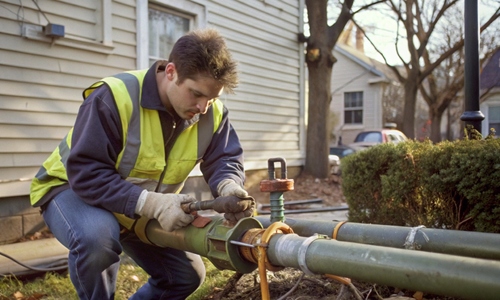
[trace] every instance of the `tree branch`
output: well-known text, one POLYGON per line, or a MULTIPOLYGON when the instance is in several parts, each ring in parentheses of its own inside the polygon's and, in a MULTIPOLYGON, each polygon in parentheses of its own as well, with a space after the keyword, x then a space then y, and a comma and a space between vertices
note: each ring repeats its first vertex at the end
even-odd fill
POLYGON ((434 31, 435 27, 440 19, 444 16, 444 14, 451 6, 455 5, 458 1, 459 0, 455 0, 447 4, 445 0, 437 15, 435 19, 430 21, 429 23, 429 27, 424 37, 420 42, 420 45, 417 51, 419 56, 420 57, 426 48, 429 41, 430 37, 434 31))
POLYGON ((366 5, 362 6, 357 10, 351 14, 353 16, 361 11, 365 10, 375 5, 389 1, 387 0, 379 0, 374 2, 373 2, 366 5))
MULTIPOLYGON (((364 36, 368 41, 374 48, 377 53, 379 53, 387 66, 392 69, 395 74, 400 82, 404 81, 405 79, 396 67, 389 64, 385 56, 381 51, 366 34, 366 33, 362 27, 353 19, 352 20, 352 21, 358 29, 362 32, 364 36)), ((404 60, 403 63, 405 63, 404 60)))
MULTIPOLYGON (((435 62, 430 65, 424 70, 423 71, 420 77, 419 84, 420 84, 423 79, 427 76, 438 66, 446 59, 452 54, 464 45, 464 39, 462 39, 456 43, 452 48, 450 48, 438 58, 435 62)), ((500 8, 498 8, 488 21, 480 27, 480 33, 481 33, 491 25, 494 21, 500 17, 500 8)))
POLYGON ((340 34, 347 23, 351 18, 352 14, 351 11, 354 0, 346 0, 342 5, 342 9, 336 22, 328 27, 327 36, 327 44, 329 48, 333 49, 337 41, 340 34))

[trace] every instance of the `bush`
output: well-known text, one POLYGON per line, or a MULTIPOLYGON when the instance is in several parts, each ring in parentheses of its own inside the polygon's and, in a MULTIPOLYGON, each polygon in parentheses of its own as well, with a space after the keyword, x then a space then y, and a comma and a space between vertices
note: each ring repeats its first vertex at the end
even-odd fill
POLYGON ((411 141, 395 145, 391 144, 378 145, 344 158, 342 162, 343 173, 342 190, 349 206, 349 220, 355 222, 405 226, 414 226, 423 225, 427 227, 500 233, 500 139, 488 138, 481 140, 462 140, 451 142, 442 142, 435 145, 428 141, 422 142, 411 141))

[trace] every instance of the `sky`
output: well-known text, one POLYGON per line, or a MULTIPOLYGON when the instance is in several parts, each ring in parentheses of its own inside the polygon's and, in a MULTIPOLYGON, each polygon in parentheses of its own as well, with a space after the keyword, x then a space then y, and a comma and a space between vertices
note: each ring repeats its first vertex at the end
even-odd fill
MULTIPOLYGON (((388 9, 386 5, 382 4, 377 10, 365 11, 361 12, 354 17, 357 23, 361 24, 374 44, 376 44, 380 51, 383 52, 389 63, 395 65, 400 65, 401 61, 398 57, 394 46, 396 37, 397 23, 393 20, 394 16, 388 9)), ((478 9, 479 19, 485 19, 493 14, 500 4, 500 0, 489 0, 487 1, 478 1, 479 5, 478 9), (484 3, 489 1, 489 5, 484 3)), ((409 57, 406 44, 407 42, 404 36, 404 27, 399 29, 400 35, 398 43, 401 56, 407 61, 409 57)), ((382 56, 372 47, 369 41, 365 38, 364 45, 365 53, 369 56, 383 62, 382 56)), ((497 27, 497 32, 500 32, 500 21, 498 18, 491 26, 497 27)), ((455 5, 463 11, 464 5, 464 0, 455 5)), ((355 0, 355 5, 359 3, 374 1, 372 0, 364 0, 356 2, 355 0)), ((336 16, 333 8, 332 15, 336 16)))

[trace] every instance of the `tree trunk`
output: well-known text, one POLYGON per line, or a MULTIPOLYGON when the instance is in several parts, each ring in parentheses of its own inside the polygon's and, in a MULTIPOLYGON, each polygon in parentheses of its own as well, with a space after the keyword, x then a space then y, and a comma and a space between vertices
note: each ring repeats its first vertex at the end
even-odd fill
POLYGON ((403 126, 402 131, 408 138, 413 139, 415 138, 415 115, 417 95, 418 86, 416 80, 409 79, 404 83, 405 95, 405 101, 403 113, 403 126))
POLYGON ((442 139, 441 132, 442 112, 434 112, 430 109, 429 115, 431 122, 430 135, 430 139, 433 143, 437 143, 441 142, 442 139))
POLYGON ((331 90, 330 92, 332 65, 330 52, 326 46, 320 49, 320 55, 317 61, 307 61, 309 73, 309 95, 307 135, 305 171, 318 178, 325 178, 329 176, 329 162, 328 157, 329 151, 328 147, 329 143, 329 134, 326 127, 330 110, 329 106, 331 98, 331 90))
POLYGON ((332 26, 328 26, 327 9, 328 0, 306 0, 305 3, 307 8, 311 35, 307 41, 307 49, 306 60, 309 72, 309 96, 306 147, 306 154, 305 171, 310 174, 318 178, 325 178, 329 176, 330 170, 328 155, 329 155, 329 144, 330 132, 328 132, 329 125, 331 94, 331 75, 335 59, 333 56, 332 51, 344 27, 351 17, 351 10, 354 0, 345 0, 342 5, 342 10, 336 22, 332 26))

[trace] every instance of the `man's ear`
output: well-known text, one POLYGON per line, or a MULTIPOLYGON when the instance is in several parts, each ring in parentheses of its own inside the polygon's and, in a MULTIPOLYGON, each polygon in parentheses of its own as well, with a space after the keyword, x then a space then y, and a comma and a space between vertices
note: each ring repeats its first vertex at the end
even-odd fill
POLYGON ((168 63, 165 69, 166 75, 169 80, 173 80, 175 76, 176 72, 176 69, 174 64, 172 63, 168 63))

